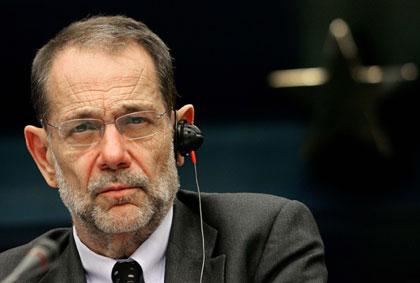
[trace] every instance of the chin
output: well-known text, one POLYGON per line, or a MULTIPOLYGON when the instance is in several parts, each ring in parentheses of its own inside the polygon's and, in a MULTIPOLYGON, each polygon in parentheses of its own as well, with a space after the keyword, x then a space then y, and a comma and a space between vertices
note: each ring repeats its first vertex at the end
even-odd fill
POLYGON ((133 205, 126 204, 121 207, 114 207, 109 210, 105 212, 98 209, 94 209, 92 217, 93 215, 94 224, 98 229, 105 233, 110 234, 121 233, 134 232, 142 229, 146 227, 150 222, 154 216, 154 211, 150 209, 146 209, 137 207, 133 205))

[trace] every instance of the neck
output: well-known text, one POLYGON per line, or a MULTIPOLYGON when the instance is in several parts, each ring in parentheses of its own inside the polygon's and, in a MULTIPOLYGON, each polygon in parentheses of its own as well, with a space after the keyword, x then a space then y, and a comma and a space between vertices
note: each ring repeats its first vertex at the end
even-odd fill
POLYGON ((90 249, 94 252, 103 256, 116 259, 121 259, 130 257, 134 252, 156 229, 160 224, 166 214, 168 211, 160 215, 156 214, 154 216, 146 226, 141 229, 129 232, 119 233, 106 233, 97 228, 96 226, 81 219, 73 216, 73 221, 78 235, 81 241, 90 249))

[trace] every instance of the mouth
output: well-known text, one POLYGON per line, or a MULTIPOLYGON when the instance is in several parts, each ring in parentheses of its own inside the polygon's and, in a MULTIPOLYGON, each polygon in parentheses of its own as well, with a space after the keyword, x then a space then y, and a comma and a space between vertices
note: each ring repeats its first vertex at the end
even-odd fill
POLYGON ((112 186, 106 187, 102 189, 98 192, 98 196, 100 195, 109 198, 121 198, 126 197, 130 195, 136 191, 140 189, 140 188, 128 186, 120 185, 115 185, 117 186, 112 186))

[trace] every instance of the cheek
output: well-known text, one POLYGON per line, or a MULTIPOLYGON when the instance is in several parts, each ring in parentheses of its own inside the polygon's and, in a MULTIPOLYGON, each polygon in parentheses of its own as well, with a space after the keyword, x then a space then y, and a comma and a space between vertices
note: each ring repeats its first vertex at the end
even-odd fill
POLYGON ((172 138, 168 135, 154 135, 150 140, 145 140, 135 145, 133 151, 132 149, 130 153, 134 160, 135 159, 137 164, 141 167, 142 171, 148 176, 150 180, 155 181, 156 177, 160 175, 161 169, 165 166, 172 148, 171 146, 172 138))
POLYGON ((76 151, 69 151, 63 156, 63 160, 66 160, 65 164, 62 168, 64 176, 67 180, 77 184, 83 187, 87 187, 89 181, 89 177, 94 166, 95 162, 95 156, 96 156, 94 152, 89 150, 84 152, 76 151))

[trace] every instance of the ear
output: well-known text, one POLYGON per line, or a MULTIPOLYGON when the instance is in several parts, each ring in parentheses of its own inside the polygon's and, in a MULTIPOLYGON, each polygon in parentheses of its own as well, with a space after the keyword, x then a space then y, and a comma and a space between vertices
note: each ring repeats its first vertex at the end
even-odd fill
POLYGON ((52 187, 58 187, 53 160, 51 154, 47 138, 47 134, 45 129, 32 126, 26 126, 24 130, 27 148, 32 156, 48 185, 52 187))
POLYGON ((194 107, 192 104, 187 104, 178 110, 178 121, 185 120, 189 123, 194 123, 194 116, 195 112, 194 107))
MULTIPOLYGON (((189 104, 187 104, 178 110, 178 121, 186 120, 189 123, 194 123, 194 113, 195 113, 193 105, 189 104)), ((177 166, 180 167, 184 164, 184 158, 178 151, 177 153, 177 166)))

